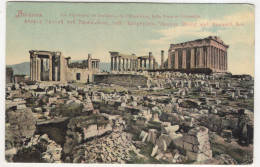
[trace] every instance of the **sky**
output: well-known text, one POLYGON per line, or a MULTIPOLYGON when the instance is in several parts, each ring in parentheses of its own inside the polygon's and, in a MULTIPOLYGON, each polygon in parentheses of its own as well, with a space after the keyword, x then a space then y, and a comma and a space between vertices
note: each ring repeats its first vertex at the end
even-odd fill
POLYGON ((147 55, 151 51, 160 64, 160 51, 165 50, 165 60, 168 56, 168 50, 171 43, 178 43, 203 38, 210 36, 218 36, 229 46, 228 53, 228 70, 234 74, 249 74, 254 76, 255 27, 254 6, 247 4, 165 4, 143 3, 65 3, 43 2, 7 2, 6 25, 6 64, 9 65, 29 61, 29 50, 38 50, 61 51, 65 57, 70 57, 75 60, 87 59, 88 53, 91 53, 93 58, 97 58, 104 62, 110 62, 110 56, 109 51, 117 51, 121 53, 128 54, 134 53, 138 56, 147 55), (81 20, 85 22, 91 21, 96 23, 101 22, 106 24, 79 24, 81 20), (27 16, 17 17, 19 11, 23 11, 27 16), (24 23, 29 20, 35 21, 42 24, 24 23), (41 14, 43 17, 29 17, 36 14, 41 14), (55 21, 63 20, 63 24, 55 24, 55 21), (136 25, 141 22, 148 23, 149 25, 136 25), (73 23, 73 19, 75 24, 68 24, 68 20, 73 23), (137 23, 134 25, 129 25, 129 23, 137 23), (136 18, 127 17, 130 15, 136 18), (53 25, 48 23, 53 21, 53 25))

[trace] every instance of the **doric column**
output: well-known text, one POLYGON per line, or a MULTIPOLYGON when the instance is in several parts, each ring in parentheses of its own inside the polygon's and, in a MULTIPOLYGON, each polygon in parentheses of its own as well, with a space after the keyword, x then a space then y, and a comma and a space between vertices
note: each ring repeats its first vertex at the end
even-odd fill
POLYGON ((213 68, 214 68, 213 62, 214 58, 214 51, 212 46, 210 46, 210 53, 211 51, 210 60, 210 67, 213 68))
POLYGON ((171 64, 171 50, 168 50, 168 69, 171 69, 172 65, 171 64))
POLYGON ((217 48, 214 47, 214 67, 216 70, 217 66, 217 48))
POLYGON ((195 67, 198 68, 199 68, 199 58, 200 54, 199 53, 200 49, 198 48, 196 48, 195 55, 195 67))
POLYGON ((204 67, 203 62, 204 57, 203 52, 203 47, 200 47, 199 50, 199 66, 200 68, 204 67))
POLYGON ((119 63, 118 70, 121 71, 121 57, 119 57, 119 63))
POLYGON ((217 50, 217 67, 216 67, 219 71, 219 50, 220 49, 216 48, 217 50))
POLYGON ((223 50, 220 50, 220 56, 221 54, 220 59, 221 64, 220 69, 223 70, 223 50))
POLYGON ((194 68, 195 66, 195 49, 193 48, 191 48, 191 57, 190 64, 190 68, 194 68))
POLYGON ((111 71, 115 70, 114 69, 113 61, 113 57, 111 57, 111 71))
POLYGON ((151 67, 152 59, 152 52, 149 52, 149 58, 148 56, 149 60, 148 59, 149 63, 149 70, 150 70, 152 66, 151 67))
POLYGON ((49 58, 49 81, 52 81, 52 55, 50 55, 49 58))
POLYGON ((182 52, 182 69, 186 69, 187 68, 186 63, 187 59, 186 58, 186 49, 183 49, 182 52))
POLYGON ((203 67, 206 68, 207 66, 207 49, 208 48, 204 49, 206 47, 203 47, 203 51, 204 63, 203 67))
POLYGON ((206 53, 207 58, 206 67, 209 68, 210 66, 210 46, 207 46, 206 53))
POLYGON ((180 51, 176 50, 175 50, 174 54, 175 58, 175 62, 174 67, 176 69, 178 69, 178 52, 180 51))
POLYGON ((147 59, 145 57, 144 62, 144 68, 146 69, 147 68, 147 64, 146 63, 147 59))
POLYGON ((228 70, 228 61, 227 52, 225 52, 226 63, 226 67, 225 70, 228 70))
POLYGON ((165 51, 161 50, 161 69, 164 69, 164 52, 165 51))

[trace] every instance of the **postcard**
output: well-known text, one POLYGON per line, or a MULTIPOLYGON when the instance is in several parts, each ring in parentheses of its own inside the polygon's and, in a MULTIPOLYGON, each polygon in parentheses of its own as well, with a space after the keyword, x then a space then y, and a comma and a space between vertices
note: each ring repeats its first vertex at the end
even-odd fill
POLYGON ((255 161, 253 155, 254 143, 254 90, 255 8, 253 4, 201 3, 126 3, 54 2, 6 2, 6 63, 5 96, 5 160, 9 163, 25 163, 120 164, 189 164, 234 165, 251 164, 255 161))

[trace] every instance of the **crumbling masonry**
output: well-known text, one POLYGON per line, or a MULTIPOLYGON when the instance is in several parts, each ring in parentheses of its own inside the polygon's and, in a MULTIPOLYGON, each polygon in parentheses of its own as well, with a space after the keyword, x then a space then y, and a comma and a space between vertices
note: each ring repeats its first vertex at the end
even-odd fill
POLYGON ((30 52, 29 50, 30 56, 30 79, 33 81, 53 81, 62 82, 75 81, 88 83, 93 81, 93 74, 99 73, 99 66, 100 60, 98 59, 92 59, 91 54, 88 55, 88 59, 83 61, 82 63, 72 63, 70 64, 69 62, 71 58, 70 57, 66 58, 63 57, 62 52, 57 51, 55 52, 49 51, 31 50, 30 52))

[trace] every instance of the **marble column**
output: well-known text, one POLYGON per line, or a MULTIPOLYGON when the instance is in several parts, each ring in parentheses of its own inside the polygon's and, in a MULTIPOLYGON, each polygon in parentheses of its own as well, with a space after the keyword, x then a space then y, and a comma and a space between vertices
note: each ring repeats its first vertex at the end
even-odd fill
POLYGON ((182 52, 182 69, 186 69, 187 68, 186 65, 187 58, 186 57, 186 49, 183 49, 182 52))
POLYGON ((52 81, 52 56, 50 54, 49 59, 49 81, 52 81))
POLYGON ((195 49, 193 48, 191 48, 191 57, 190 64, 190 68, 194 68, 195 66, 195 49))
POLYGON ((165 51, 161 50, 161 69, 164 69, 164 52, 165 51))
POLYGON ((118 67, 117 62, 117 57, 115 57, 115 64, 114 68, 116 68, 113 70, 118 71, 118 69, 117 65, 118 67))
POLYGON ((219 49, 217 47, 217 67, 216 67, 219 71, 219 49))
POLYGON ((147 68, 146 63, 147 59, 145 57, 144 62, 144 68, 146 69, 147 68))
POLYGON ((30 80, 33 80, 32 73, 32 57, 30 55, 30 80))
POLYGON ((156 68, 155 64, 156 66, 155 57, 153 60, 153 70, 157 69, 156 68))
POLYGON ((111 57, 111 71, 115 70, 114 69, 113 61, 113 57, 111 57))
POLYGON ((178 69, 178 52, 180 51, 176 50, 175 50, 174 54, 175 58, 175 63, 174 68, 177 69, 178 69))
POLYGON ((207 58, 206 67, 209 68, 210 66, 210 47, 208 45, 206 49, 206 54, 207 58))
POLYGON ((141 68, 140 61, 140 59, 137 59, 137 69, 141 68))
POLYGON ((34 55, 33 60, 33 80, 36 81, 37 80, 36 76, 37 78, 37 55, 34 55))
POLYGON ((127 57, 126 62, 126 71, 128 71, 128 68, 129 64, 128 66, 129 61, 127 57))
POLYGON ((149 52, 149 58, 148 56, 149 61, 148 59, 149 63, 149 70, 150 70, 152 66, 151 62, 152 64, 152 52, 149 52))
POLYGON ((203 52, 203 47, 200 47, 199 50, 199 67, 202 68, 204 67, 203 62, 204 57, 203 52))
POLYGON ((133 62, 131 58, 130 61, 130 71, 132 71, 133 62))
POLYGON ((171 52, 172 51, 168 50, 168 69, 171 69, 172 68, 171 61, 171 52))
POLYGON ((40 58, 37 58, 37 80, 40 81, 41 77, 40 79, 41 66, 41 62, 40 58))
POLYGON ((121 57, 119 57, 119 63, 118 70, 121 71, 121 57))

